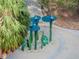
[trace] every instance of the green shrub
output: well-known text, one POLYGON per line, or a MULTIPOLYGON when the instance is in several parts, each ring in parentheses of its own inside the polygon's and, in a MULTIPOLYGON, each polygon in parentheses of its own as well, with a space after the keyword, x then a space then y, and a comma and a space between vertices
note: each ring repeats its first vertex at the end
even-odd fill
POLYGON ((24 38, 27 34, 27 32, 30 20, 29 17, 29 15, 27 7, 25 3, 25 1, 21 0, 0 0, 0 49, 1 49, 3 53, 5 53, 9 51, 13 51, 21 45, 24 38))

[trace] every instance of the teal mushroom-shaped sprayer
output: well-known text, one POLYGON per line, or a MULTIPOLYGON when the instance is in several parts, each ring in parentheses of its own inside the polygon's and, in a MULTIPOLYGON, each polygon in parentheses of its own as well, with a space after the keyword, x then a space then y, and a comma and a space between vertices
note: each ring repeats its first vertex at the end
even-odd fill
POLYGON ((31 18, 32 22, 32 24, 34 24, 38 25, 39 21, 41 18, 40 16, 35 16, 31 18))
MULTIPOLYGON (((32 25, 37 25, 38 27, 39 20, 42 18, 39 16, 35 16, 31 18, 32 23, 31 21, 32 25)), ((37 33, 37 38, 38 36, 38 31, 37 33)))
MULTIPOLYGON (((36 51, 37 47, 37 46, 38 34, 37 32, 41 29, 40 28, 38 25, 34 25, 30 26, 30 32, 32 32, 34 31, 35 37, 35 48, 34 48, 36 51)), ((32 33, 30 33, 30 34, 31 34, 32 33)), ((32 36, 33 36, 33 35, 32 34, 32 36)), ((31 43, 31 42, 30 41, 30 43, 31 43)))
POLYGON ((30 34, 28 42, 30 43, 28 45, 29 49, 30 50, 31 50, 33 39, 33 29, 32 28, 33 26, 28 27, 30 28, 29 31, 30 29, 30 34))
MULTIPOLYGON (((35 30, 38 30, 34 27, 37 27, 33 25, 37 25, 38 26, 39 21, 41 17, 39 16, 35 16, 31 17, 31 22, 30 31, 29 44, 29 48, 30 50, 32 45, 33 39, 33 35, 34 37, 33 32, 34 30, 37 35, 37 40, 38 38, 38 31, 35 30)), ((35 35, 35 37, 36 37, 36 36, 35 35)), ((35 42, 35 44, 36 44, 36 43, 35 42)))
MULTIPOLYGON (((32 25, 34 25, 38 26, 39 21, 41 18, 42 17, 35 15, 37 16, 35 16, 31 18, 32 21, 32 25)), ((36 42, 39 38, 38 35, 38 31, 35 31, 35 40, 36 42), (36 38, 37 38, 37 39, 36 40, 36 38)), ((36 28, 37 30, 37 27, 36 28)), ((35 44, 36 44, 36 43, 35 42, 35 44)), ((36 48, 35 47, 35 49, 36 49, 36 48)))
POLYGON ((27 43, 27 39, 25 38, 22 42, 21 50, 24 51, 25 48, 27 43))
POLYGON ((46 16, 42 17, 42 20, 45 22, 49 22, 50 26, 50 30, 49 33, 50 31, 49 40, 50 42, 52 39, 52 22, 56 20, 56 16, 46 16))
POLYGON ((41 47, 42 49, 44 45, 45 47, 48 43, 48 37, 43 33, 45 32, 42 32, 41 43, 41 47))

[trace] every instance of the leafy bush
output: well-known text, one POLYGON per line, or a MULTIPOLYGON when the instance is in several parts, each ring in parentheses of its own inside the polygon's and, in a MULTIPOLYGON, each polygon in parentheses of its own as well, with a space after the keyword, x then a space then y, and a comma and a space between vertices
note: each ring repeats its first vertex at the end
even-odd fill
POLYGON ((3 53, 5 53, 13 51, 21 45, 23 40, 27 33, 28 28, 30 20, 29 19, 29 15, 26 4, 25 5, 25 1, 21 0, 0 0, 0 49, 1 49, 3 53))
MULTIPOLYGON (((49 4, 51 4, 51 3, 54 4, 55 3, 57 5, 58 8, 62 7, 61 8, 64 8, 70 11, 72 11, 72 13, 74 13, 78 11, 79 14, 79 0, 37 0, 40 1, 40 5, 43 6, 43 8, 46 7, 48 9, 50 7, 52 8, 53 6, 52 7, 49 4), (49 4, 48 3, 49 3, 49 4)), ((49 12, 49 11, 48 12, 49 12)))
POLYGON ((59 6, 62 6, 69 9, 76 9, 78 5, 79 1, 77 0, 57 0, 57 4, 58 2, 59 6))

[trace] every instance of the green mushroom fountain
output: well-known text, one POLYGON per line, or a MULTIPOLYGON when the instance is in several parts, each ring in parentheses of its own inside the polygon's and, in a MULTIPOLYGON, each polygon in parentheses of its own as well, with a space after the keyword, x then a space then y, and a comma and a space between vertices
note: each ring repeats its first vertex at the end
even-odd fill
MULTIPOLYGON (((30 25, 30 42, 31 40, 30 44, 32 43, 33 39, 33 33, 32 33, 34 30, 35 40, 35 47, 34 48, 36 51, 37 47, 37 40, 39 39, 38 36, 38 32, 40 28, 38 25, 39 21, 41 18, 40 16, 35 16, 31 18, 32 23, 31 21, 32 25, 31 27, 30 25)), ((32 45, 30 45, 30 46, 31 46, 32 45)))
POLYGON ((50 29, 49 34, 50 32, 49 39, 50 43, 52 40, 52 22, 56 20, 56 16, 43 16, 42 19, 44 22, 49 22, 50 26, 50 29))
MULTIPOLYGON (((38 31, 40 30, 40 28, 38 24, 40 19, 42 18, 39 16, 33 16, 35 17, 31 17, 31 24, 29 28, 29 35, 30 33, 29 39, 26 40, 26 38, 24 42, 23 40, 22 48, 21 48, 24 52, 24 48, 26 44, 29 49, 30 50, 31 50, 33 45, 32 44, 34 40, 34 48, 36 51, 38 44, 39 43, 37 43, 39 39, 38 31)), ((48 28, 50 28, 49 35, 49 40, 48 38, 44 33, 43 31, 42 33, 42 37, 40 39, 41 39, 41 43, 39 44, 41 44, 41 48, 43 48, 44 45, 45 47, 48 43, 49 42, 53 41, 52 40, 52 24, 54 20, 55 22, 56 18, 55 16, 43 16, 42 19, 44 22, 49 22, 50 27, 48 28)))

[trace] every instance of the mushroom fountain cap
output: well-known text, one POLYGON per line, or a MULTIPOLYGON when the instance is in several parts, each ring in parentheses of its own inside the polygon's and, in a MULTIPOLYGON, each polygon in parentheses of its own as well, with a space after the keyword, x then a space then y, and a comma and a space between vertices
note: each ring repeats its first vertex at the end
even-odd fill
POLYGON ((38 23, 41 18, 40 16, 35 16, 31 18, 33 24, 34 24, 38 23))
POLYGON ((48 22, 55 21, 56 20, 56 16, 46 16, 42 17, 42 19, 44 22, 48 22))

